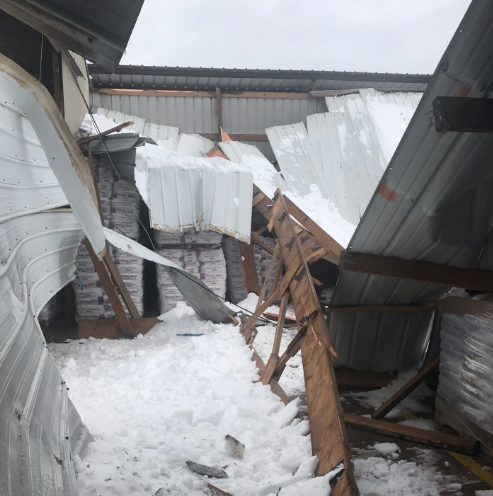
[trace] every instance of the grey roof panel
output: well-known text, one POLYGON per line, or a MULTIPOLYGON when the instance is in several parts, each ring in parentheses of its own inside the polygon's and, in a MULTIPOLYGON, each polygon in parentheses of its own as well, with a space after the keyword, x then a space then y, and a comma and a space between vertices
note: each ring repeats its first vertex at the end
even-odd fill
MULTIPOLYGON (((382 179, 381 188, 392 194, 374 194, 349 245, 349 250, 433 262, 467 268, 477 267, 482 252, 490 246, 486 243, 493 215, 493 198, 491 194, 493 141, 491 134, 473 133, 456 133, 438 134, 430 120, 433 99, 438 96, 484 97, 493 77, 493 4, 485 0, 474 0, 471 5, 445 53, 382 179)), ((360 370, 390 371, 396 368, 407 369, 417 364, 427 343, 430 313, 404 314, 400 316, 413 324, 409 329, 387 311, 370 320, 365 312, 354 315, 331 313, 328 326, 335 341, 341 343, 348 352, 339 356, 337 364, 350 366, 360 370), (371 363, 362 360, 363 351, 372 357, 371 363), (393 342, 385 339, 392 332, 393 342), (399 360, 394 359, 404 349, 399 360), (375 344, 368 347, 368 339, 375 344)), ((331 302, 332 306, 376 304, 421 304, 435 300, 449 288, 389 277, 373 276, 342 271, 331 302)), ((483 255, 485 261, 491 257, 483 255)))
POLYGON ((93 62, 101 65, 109 70, 114 70, 123 55, 140 11, 144 0, 107 0, 103 2, 96 0, 87 0, 83 2, 58 0, 0 0, 0 8, 76 53, 93 62))
POLYGON ((423 91, 430 79, 430 75, 393 74, 326 71, 238 69, 203 68, 140 66, 122 65, 117 68, 114 74, 109 74, 105 69, 95 66, 89 67, 94 88, 113 88, 191 90, 214 91, 217 87, 229 91, 261 91, 306 92, 317 90, 372 87, 378 89, 423 91))

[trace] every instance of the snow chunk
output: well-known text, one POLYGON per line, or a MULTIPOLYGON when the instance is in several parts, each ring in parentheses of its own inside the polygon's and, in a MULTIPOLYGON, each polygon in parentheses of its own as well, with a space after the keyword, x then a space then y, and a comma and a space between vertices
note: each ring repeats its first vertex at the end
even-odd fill
POLYGON ((377 452, 385 456, 388 456, 400 450, 399 446, 397 444, 393 443, 375 443, 373 447, 377 452))

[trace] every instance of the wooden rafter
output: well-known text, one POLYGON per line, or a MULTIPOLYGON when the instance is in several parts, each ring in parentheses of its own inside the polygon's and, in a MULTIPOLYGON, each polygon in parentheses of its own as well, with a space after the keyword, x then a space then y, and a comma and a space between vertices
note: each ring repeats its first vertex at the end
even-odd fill
MULTIPOLYGON (((345 469, 340 478, 331 490, 332 496, 355 496, 359 494, 354 475, 345 429, 344 419, 337 389, 336 380, 332 362, 336 355, 330 341, 327 326, 310 275, 308 265, 303 253, 302 243, 287 208, 281 191, 277 189, 275 199, 269 208, 270 213, 269 226, 274 229, 280 248, 282 260, 285 270, 285 275, 279 287, 245 324, 244 329, 251 329, 259 315, 272 303, 270 299, 284 293, 289 288, 299 326, 297 338, 302 354, 313 453, 319 460, 317 475, 322 476, 342 462, 345 469)), ((297 347, 295 343, 291 348, 297 347)))
POLYGON ((254 255, 253 250, 253 245, 238 241, 239 250, 242 258, 242 267, 244 276, 245 284, 246 289, 247 293, 254 293, 259 295, 260 289, 255 263, 254 255))
POLYGON ((344 270, 355 272, 394 277, 404 279, 429 283, 452 287, 456 287, 474 290, 486 293, 493 293, 493 271, 474 269, 467 269, 436 263, 376 255, 354 252, 343 251, 340 258, 339 267, 344 270))

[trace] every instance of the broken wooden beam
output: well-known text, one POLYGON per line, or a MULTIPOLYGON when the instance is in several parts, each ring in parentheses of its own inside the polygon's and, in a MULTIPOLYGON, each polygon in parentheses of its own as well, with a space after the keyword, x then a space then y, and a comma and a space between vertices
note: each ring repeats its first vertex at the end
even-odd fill
MULTIPOLYGON (((92 337, 98 339, 121 339, 123 331, 117 319, 93 319, 89 320, 80 320, 78 323, 78 338, 80 339, 92 337)), ((151 318, 132 318, 130 321, 132 328, 135 331, 136 335, 140 334, 144 335, 157 324, 160 322, 155 316, 151 318)))
POLYGON ((475 453, 478 447, 478 442, 471 438, 464 436, 459 436, 432 431, 417 428, 394 423, 390 422, 363 417, 353 414, 347 413, 343 415, 347 424, 355 428, 377 433, 396 438, 432 446, 443 449, 469 454, 475 453))
POLYGON ((338 393, 333 365, 334 352, 330 339, 325 319, 321 309, 303 252, 301 241, 297 235, 294 222, 290 216, 281 191, 278 188, 271 210, 271 218, 270 222, 274 229, 280 246, 283 263, 287 274, 297 265, 296 276, 290 280, 289 288, 295 311, 297 321, 302 325, 306 325, 306 332, 300 340, 304 373, 313 454, 319 459, 316 475, 321 477, 342 462, 345 470, 331 491, 331 496, 355 496, 359 494, 355 479, 353 466, 350 459, 350 450, 347 438, 343 414, 338 393))
POLYGON ((400 278, 404 279, 467 289, 488 293, 493 293, 493 271, 474 269, 467 269, 436 263, 376 255, 362 253, 342 251, 339 263, 339 268, 348 271, 400 278))
POLYGON ((80 146, 91 142, 95 140, 110 134, 114 132, 117 132, 126 127, 133 125, 134 123, 133 121, 129 121, 124 123, 123 123, 101 133, 93 136, 85 137, 87 138, 82 138, 77 141, 77 144, 80 146))
POLYGON ((439 96, 432 101, 435 126, 436 130, 441 133, 452 132, 475 132, 488 133, 493 132, 493 100, 486 98, 454 97, 445 96, 439 96))
POLYGON ((417 374, 393 395, 371 414, 372 418, 377 419, 381 419, 392 410, 404 399, 410 394, 428 377, 438 368, 440 357, 438 356, 417 374))

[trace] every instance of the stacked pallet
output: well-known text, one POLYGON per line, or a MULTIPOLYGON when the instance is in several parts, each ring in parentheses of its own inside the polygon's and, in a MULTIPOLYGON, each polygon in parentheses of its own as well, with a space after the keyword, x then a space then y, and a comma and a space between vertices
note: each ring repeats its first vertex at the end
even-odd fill
MULTIPOLYGON (((224 256, 221 246, 222 234, 210 231, 192 231, 184 233, 171 233, 155 230, 154 235, 158 254, 171 261, 202 281, 216 294, 225 299, 226 287, 226 265, 224 256)), ((157 264, 157 282, 161 313, 164 313, 176 307, 177 302, 185 300, 165 270, 163 266, 157 264)))
MULTIPOLYGON (((105 226, 136 241, 141 233, 138 219, 141 199, 136 187, 115 175, 111 166, 103 160, 95 160, 95 170, 101 203, 100 210, 104 219, 105 226)), ((78 268, 73 285, 75 294, 76 320, 113 318, 115 315, 85 246, 81 246, 77 258, 78 268)), ((130 294, 140 314, 143 312, 143 259, 119 250, 111 248, 111 253, 130 294)))
MULTIPOLYGON (((247 295, 242 265, 242 257, 240 253, 238 242, 236 239, 225 237, 223 241, 223 248, 226 260, 227 272, 227 299, 233 303, 238 303, 246 298, 247 295)), ((261 288, 266 279, 269 266, 272 256, 262 248, 254 244, 253 250, 258 279, 261 288)), ((277 260, 267 282, 267 290, 270 292, 278 264, 277 260)), ((276 243, 273 238, 264 237, 260 237, 260 241, 269 247, 273 250, 276 243)))

